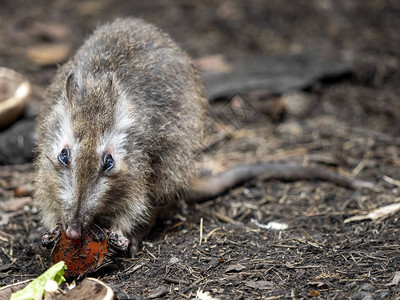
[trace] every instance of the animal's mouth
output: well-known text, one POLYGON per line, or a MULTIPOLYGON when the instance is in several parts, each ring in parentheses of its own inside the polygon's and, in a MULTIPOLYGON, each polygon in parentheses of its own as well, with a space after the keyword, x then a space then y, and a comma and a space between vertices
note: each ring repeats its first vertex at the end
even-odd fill
POLYGON ((68 223, 64 225, 65 236, 70 240, 78 240, 86 237, 84 236, 89 236, 95 240, 103 240, 105 236, 109 235, 111 231, 108 227, 102 226, 96 222, 92 222, 87 225, 79 221, 76 221, 68 223))
POLYGON ((63 226, 67 239, 72 240, 77 240, 82 238, 83 236, 88 235, 93 236, 91 235, 96 235, 97 232, 107 230, 108 226, 104 226, 96 220, 89 220, 86 218, 78 217, 74 217, 76 218, 71 218, 67 219, 63 226))

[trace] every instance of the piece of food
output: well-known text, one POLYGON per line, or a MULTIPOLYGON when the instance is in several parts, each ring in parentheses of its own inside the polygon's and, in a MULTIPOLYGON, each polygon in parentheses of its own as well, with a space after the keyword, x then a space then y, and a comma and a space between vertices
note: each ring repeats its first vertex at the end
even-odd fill
POLYGON ((23 289, 12 294, 10 300, 27 300, 42 299, 43 294, 46 283, 51 280, 54 280, 58 285, 65 281, 64 275, 64 271, 66 267, 64 262, 60 260, 60 262, 54 265, 37 278, 30 283, 23 289))
POLYGON ((104 263, 104 259, 107 257, 108 251, 108 238, 104 232, 93 232, 89 234, 84 234, 79 240, 71 240, 67 238, 65 232, 62 230, 60 240, 55 246, 52 252, 52 262, 55 263, 62 261, 66 262, 67 270, 66 274, 67 278, 75 278, 87 274, 96 270, 104 263))

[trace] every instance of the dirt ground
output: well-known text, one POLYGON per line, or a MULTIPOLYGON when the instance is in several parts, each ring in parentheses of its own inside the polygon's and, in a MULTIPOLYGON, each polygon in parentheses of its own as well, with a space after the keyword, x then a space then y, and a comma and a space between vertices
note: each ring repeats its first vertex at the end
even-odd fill
MULTIPOLYGON (((275 109, 271 115, 259 111, 240 120, 240 126, 233 127, 231 139, 209 153, 203 162, 206 167, 211 156, 215 160, 212 165, 221 168, 239 163, 274 160, 303 163, 332 169, 342 174, 376 183, 372 189, 347 189, 330 182, 301 180, 290 182, 278 180, 254 179, 218 198, 201 204, 186 206, 155 227, 135 258, 118 260, 99 275, 103 281, 112 286, 118 299, 162 298, 167 299, 194 299, 198 290, 209 292, 215 298, 226 299, 400 299, 400 284, 399 213, 389 213, 380 218, 349 222, 344 220, 356 215, 365 215, 377 208, 400 202, 399 168, 400 164, 400 30, 400 2, 396 0, 358 1, 354 0, 276 1, 173 1, 151 0, 141 2, 101 0, 97 1, 51 1, 3 0, 0 5, 0 65, 13 68, 27 76, 33 84, 32 100, 24 118, 33 118, 37 113, 42 93, 56 71, 55 63, 38 61, 34 47, 52 44, 62 45, 66 57, 72 53, 97 24, 122 16, 139 16, 158 25, 171 35, 189 54, 198 59, 220 54, 228 61, 259 56, 274 58, 307 53, 334 53, 352 60, 351 70, 339 76, 317 81, 302 89, 273 96, 264 89, 243 94, 244 103, 257 107, 260 102, 269 102, 275 109), (285 231, 260 228, 252 220, 267 224, 272 221, 289 225, 285 231)), ((0 166, 0 286, 39 276, 49 265, 49 255, 40 244, 40 225, 35 207, 31 199, 33 165, 0 166)))

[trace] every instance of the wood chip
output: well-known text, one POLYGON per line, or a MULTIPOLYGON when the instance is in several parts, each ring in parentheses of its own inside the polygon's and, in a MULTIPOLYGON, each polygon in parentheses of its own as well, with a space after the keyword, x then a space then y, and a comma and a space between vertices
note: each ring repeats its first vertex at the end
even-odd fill
POLYGON ((234 264, 236 265, 232 265, 228 266, 225 272, 225 273, 232 272, 239 272, 246 269, 246 267, 240 264, 234 264))
POLYGON ((394 203, 380 208, 378 208, 365 215, 358 215, 348 218, 344 220, 344 223, 355 222, 353 221, 373 220, 382 219, 387 217, 400 211, 400 203, 394 203))
POLYGON ((195 60, 195 64, 198 69, 203 72, 227 72, 231 71, 232 67, 226 62, 224 57, 220 54, 216 54, 218 55, 213 55, 200 58, 195 60))
POLYGON ((23 197, 30 196, 32 193, 32 187, 25 185, 23 186, 18 186, 14 191, 14 195, 17 197, 23 197))
POLYGON ((69 291, 64 295, 58 295, 56 299, 80 299, 103 300, 109 300, 114 299, 114 293, 110 286, 99 280, 94 278, 85 278, 82 282, 78 284, 76 288, 74 288, 69 291))
POLYGON ((392 178, 388 176, 385 175, 381 178, 385 181, 389 183, 397 186, 400 187, 400 181, 392 178))
POLYGON ((68 44, 61 43, 63 44, 45 44, 33 46, 29 47, 26 51, 26 54, 29 59, 35 63, 41 66, 55 65, 64 61, 67 59, 71 51, 71 46, 68 44))
POLYGON ((286 223, 276 222, 272 221, 267 224, 263 224, 259 223, 256 219, 252 218, 250 219, 251 223, 262 229, 275 230, 285 230, 290 226, 286 223))
POLYGON ((146 298, 147 299, 152 299, 157 298, 162 296, 168 292, 168 288, 166 286, 162 285, 155 290, 150 293, 146 298))
POLYGON ((386 286, 395 286, 399 284, 400 280, 400 271, 396 271, 394 274, 393 278, 391 282, 385 285, 386 286))
POLYGON ((263 290, 272 289, 274 288, 274 286, 273 282, 269 281, 260 280, 258 281, 249 281, 245 283, 246 285, 247 286, 251 288, 263 290))

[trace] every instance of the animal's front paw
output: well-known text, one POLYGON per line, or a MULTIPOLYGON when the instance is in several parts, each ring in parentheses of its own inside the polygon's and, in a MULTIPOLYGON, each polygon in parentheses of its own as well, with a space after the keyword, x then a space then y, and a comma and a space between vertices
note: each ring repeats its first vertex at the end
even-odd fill
POLYGON ((47 232, 42 236, 42 245, 48 249, 49 249, 53 248, 55 244, 59 241, 61 234, 61 226, 59 223, 54 229, 47 232))
POLYGON ((122 252, 126 252, 128 251, 129 243, 129 239, 124 236, 124 235, 113 230, 109 230, 107 233, 108 235, 109 245, 114 249, 117 251, 122 252))
POLYGON ((110 247, 119 252, 122 252, 126 254, 130 257, 134 257, 138 251, 139 247, 140 241, 137 236, 133 236, 130 238, 125 237, 125 236, 117 231, 113 230, 109 230, 108 232, 107 230, 108 239, 110 247))

